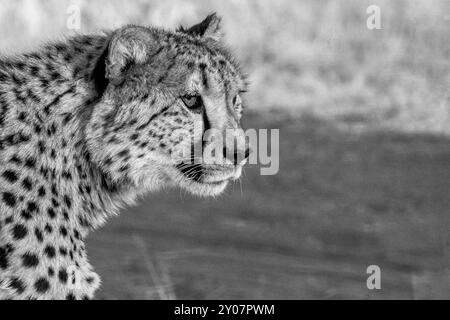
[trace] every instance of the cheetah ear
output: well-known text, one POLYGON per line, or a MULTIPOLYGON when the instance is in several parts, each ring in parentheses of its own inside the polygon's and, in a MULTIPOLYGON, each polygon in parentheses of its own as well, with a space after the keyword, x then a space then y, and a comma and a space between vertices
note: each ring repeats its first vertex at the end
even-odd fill
POLYGON ((199 36, 205 38, 209 38, 218 41, 220 41, 222 37, 221 26, 221 19, 216 13, 212 13, 206 17, 203 21, 195 25, 188 29, 181 27, 177 30, 179 31, 193 36, 199 36))
POLYGON ((132 26, 127 26, 115 32, 110 41, 106 62, 106 68, 105 70, 106 78, 114 84, 119 84, 123 82, 124 78, 124 73, 130 65, 137 64, 141 64, 146 62, 150 50, 154 41, 151 33, 146 27, 132 26))

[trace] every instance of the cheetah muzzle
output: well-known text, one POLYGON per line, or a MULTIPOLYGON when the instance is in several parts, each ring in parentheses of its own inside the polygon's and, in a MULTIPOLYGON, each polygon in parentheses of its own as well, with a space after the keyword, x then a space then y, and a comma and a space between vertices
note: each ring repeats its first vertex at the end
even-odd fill
POLYGON ((217 195, 225 189, 229 181, 239 179, 249 153, 240 123, 243 109, 242 95, 247 89, 246 80, 236 61, 222 43, 219 18, 214 13, 200 23, 190 28, 167 31, 151 27, 129 26, 104 34, 72 37, 66 40, 49 44, 36 51, 8 58, 0 58, 0 299, 92 299, 101 282, 88 261, 84 241, 89 232, 101 226, 124 205, 132 205, 140 196, 167 186, 180 187, 199 196, 217 195))

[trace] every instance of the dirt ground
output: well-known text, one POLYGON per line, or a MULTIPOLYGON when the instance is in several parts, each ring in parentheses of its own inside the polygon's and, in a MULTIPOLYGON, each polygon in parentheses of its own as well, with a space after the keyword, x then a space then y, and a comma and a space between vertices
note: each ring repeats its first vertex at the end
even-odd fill
POLYGON ((246 127, 263 128, 280 128, 280 173, 274 176, 260 176, 258 166, 247 167, 242 183, 231 186, 225 194, 217 199, 197 199, 177 190, 165 191, 148 197, 138 207, 128 209, 90 237, 87 246, 92 263, 103 278, 103 287, 97 294, 100 299, 340 299, 373 299, 450 298, 450 197, 450 145, 448 139, 430 135, 414 135, 380 132, 358 134, 338 129, 332 124, 309 117, 293 119, 273 115, 262 117, 251 114, 246 127), (368 265, 378 265, 381 269, 381 290, 368 290, 366 286, 368 265))

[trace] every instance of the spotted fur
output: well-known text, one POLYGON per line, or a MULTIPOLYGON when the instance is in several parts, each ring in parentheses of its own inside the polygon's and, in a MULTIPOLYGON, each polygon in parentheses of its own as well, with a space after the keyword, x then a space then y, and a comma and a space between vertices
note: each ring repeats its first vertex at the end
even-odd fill
MULTIPOLYGON (((222 132, 229 128, 239 129, 242 106, 240 93, 246 90, 245 80, 237 64, 221 43, 218 16, 212 15, 190 29, 181 28, 175 32, 137 26, 129 26, 101 35, 79 36, 46 45, 37 51, 14 57, 0 59, 0 299, 91 299, 101 282, 88 261, 84 241, 90 231, 100 226, 123 205, 133 204, 137 197, 165 186, 177 186, 199 195, 214 195, 220 193, 231 179, 239 178, 244 161, 228 158, 228 163, 220 166, 187 163, 182 157, 178 163, 173 161, 173 154, 189 154, 195 145, 211 145, 215 142, 197 134, 195 128, 212 129, 222 132), (201 104, 191 108, 183 97, 195 97, 201 104)), ((247 154, 246 150, 236 148, 235 153, 247 154)), ((243 140, 238 133, 234 138, 243 140)))

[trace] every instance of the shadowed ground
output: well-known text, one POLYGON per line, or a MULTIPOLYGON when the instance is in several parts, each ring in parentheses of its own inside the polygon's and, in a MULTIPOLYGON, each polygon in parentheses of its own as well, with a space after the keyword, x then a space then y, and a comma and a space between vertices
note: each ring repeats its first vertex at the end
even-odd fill
POLYGON ((241 188, 238 183, 218 199, 195 199, 177 189, 153 195, 134 208, 111 220, 107 226, 90 237, 88 247, 92 263, 103 278, 103 286, 97 297, 101 299, 248 299, 355 298, 359 299, 388 298, 450 298, 450 235, 450 149, 449 140, 433 136, 373 132, 362 134, 345 132, 328 123, 306 117, 299 120, 276 118, 266 120, 252 115, 246 127, 265 128, 280 128, 280 173, 275 176, 260 176, 258 167, 248 167, 241 188), (379 265, 382 272, 382 291, 369 291, 366 287, 366 267, 373 264, 379 265))

